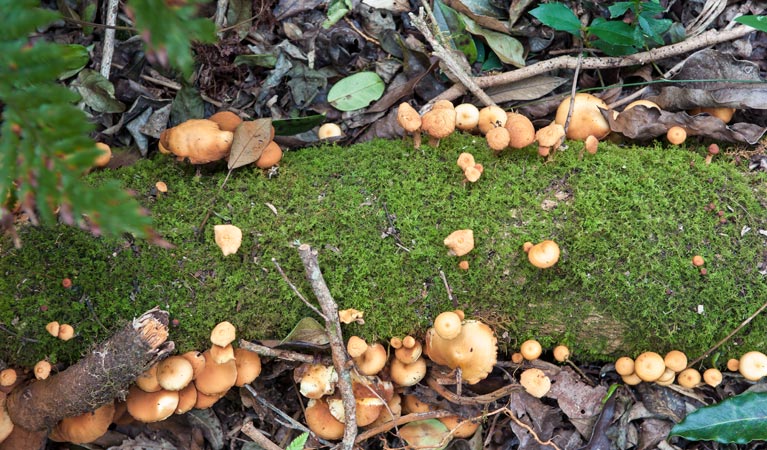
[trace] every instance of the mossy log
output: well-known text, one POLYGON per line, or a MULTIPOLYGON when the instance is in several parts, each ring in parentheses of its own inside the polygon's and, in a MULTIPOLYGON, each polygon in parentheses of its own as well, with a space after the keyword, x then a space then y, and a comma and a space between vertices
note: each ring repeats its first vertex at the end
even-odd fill
POLYGON ((8 414, 14 424, 13 432, 0 446, 1 450, 35 450, 40 448, 48 433, 61 419, 91 411, 118 398, 124 398, 129 387, 141 373, 158 360, 163 358, 174 350, 174 343, 168 340, 168 312, 153 308, 126 325, 82 359, 61 372, 43 380, 35 380, 17 387, 8 395, 6 405, 8 414))

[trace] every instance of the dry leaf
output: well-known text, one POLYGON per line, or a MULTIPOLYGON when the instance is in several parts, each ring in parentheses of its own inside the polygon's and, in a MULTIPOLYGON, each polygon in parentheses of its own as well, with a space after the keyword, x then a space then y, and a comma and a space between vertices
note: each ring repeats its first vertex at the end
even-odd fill
POLYGON ((214 228, 215 242, 221 249, 224 256, 236 253, 241 244, 242 238, 242 233, 239 228, 233 225, 215 225, 214 228))
POLYGON ((249 121, 244 121, 235 130, 228 162, 228 168, 231 170, 257 161, 268 144, 273 140, 274 134, 274 130, 271 123, 271 119, 266 118, 249 121))

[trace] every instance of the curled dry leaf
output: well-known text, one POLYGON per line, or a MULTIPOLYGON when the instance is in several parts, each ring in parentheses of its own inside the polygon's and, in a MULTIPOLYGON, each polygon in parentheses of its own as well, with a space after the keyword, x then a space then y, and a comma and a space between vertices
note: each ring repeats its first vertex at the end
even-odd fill
POLYGON ((231 170, 254 162, 258 160, 267 146, 274 139, 273 129, 270 118, 266 118, 242 122, 235 130, 228 162, 228 168, 231 170))
POLYGON ((342 323, 349 324, 353 322, 360 324, 364 324, 364 318, 363 320, 364 312, 355 309, 351 308, 339 311, 339 319, 342 323))

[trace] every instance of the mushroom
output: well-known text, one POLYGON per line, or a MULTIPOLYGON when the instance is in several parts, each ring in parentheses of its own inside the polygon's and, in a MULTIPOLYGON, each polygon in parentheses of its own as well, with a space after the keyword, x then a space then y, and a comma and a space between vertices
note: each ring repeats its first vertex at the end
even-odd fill
POLYGON ((74 328, 68 324, 61 324, 59 328, 58 338, 64 341, 67 341, 73 338, 75 334, 74 328))
POLYGON ((687 388, 693 388, 697 386, 701 383, 701 374, 697 369, 693 368, 688 368, 681 371, 677 376, 677 383, 681 386, 687 388))
MULTIPOLYGON (((599 98, 590 94, 584 93, 577 93, 574 98, 572 113, 568 126, 566 136, 570 139, 582 141, 586 139, 589 135, 593 135, 598 139, 602 139, 611 131, 608 123, 601 110, 608 109, 607 104, 599 98)), ((571 97, 567 96, 560 104, 556 113, 555 123, 564 126, 570 109, 570 101, 571 97)))
POLYGON ((243 121, 238 115, 230 111, 219 111, 208 118, 217 124, 220 130, 231 132, 235 131, 238 125, 240 125, 243 121))
POLYGON ((599 141, 595 136, 591 135, 589 135, 586 139, 584 143, 584 147, 585 149, 588 153, 593 155, 597 153, 598 149, 599 141))
POLYGON ((511 359, 512 363, 517 364, 521 364, 524 360, 524 358, 520 352, 514 352, 513 354, 512 352, 511 359))
POLYGON ((135 385, 145 392, 150 392, 148 393, 156 392, 162 389, 157 378, 158 364, 154 364, 146 370, 137 377, 135 381, 135 385))
POLYGON ((739 358, 738 370, 745 379, 752 381, 757 381, 766 375, 767 375, 767 355, 758 351, 751 351, 742 355, 740 359, 739 358))
POLYGON ((542 346, 537 340, 531 339, 523 342, 520 347, 520 352, 525 360, 531 361, 539 358, 542 353, 542 346))
POLYGON ((705 113, 718 118, 726 123, 730 122, 735 112, 735 108, 721 107, 704 107, 700 108, 694 108, 688 112, 691 115, 695 115, 705 113))
POLYGON ((559 345, 554 348, 553 353, 554 359, 559 362, 564 362, 568 360, 570 356, 570 351, 568 347, 564 345, 559 345))
POLYGON ((193 368, 193 379, 195 379, 204 368, 206 362, 205 357, 203 353, 198 351, 190 351, 180 355, 189 361, 193 368))
POLYGON ((260 357, 257 353, 243 348, 238 348, 234 350, 235 359, 235 363, 237 371, 237 377, 235 381, 235 386, 242 387, 252 382, 260 375, 262 367, 260 357))
POLYGON ((263 169, 267 169, 277 164, 281 160, 283 156, 283 152, 280 146, 275 141, 271 141, 264 149, 261 155, 255 164, 259 168, 263 169))
POLYGON ((160 143, 167 150, 177 156, 178 161, 186 159, 192 164, 204 164, 225 159, 230 151, 233 139, 233 132, 221 130, 216 122, 206 119, 191 119, 165 131, 161 137, 160 143))
POLYGON ((705 263, 705 261, 703 257, 699 255, 695 255, 692 259, 692 264, 696 267, 700 267, 704 265, 705 263))
POLYGON ((551 381, 541 369, 534 368, 524 370, 520 376, 520 384, 525 388, 526 392, 535 397, 540 398, 546 395, 549 391, 551 387, 551 381))
POLYGON ((434 108, 423 115, 421 119, 422 120, 421 127, 422 131, 429 135, 429 145, 436 148, 439 144, 439 140, 448 137, 455 129, 456 114, 453 108, 441 103, 439 107, 436 103, 434 108))
POLYGON ((468 103, 463 103, 455 106, 456 120, 456 128, 463 131, 471 131, 478 126, 479 118, 479 110, 475 105, 468 103))
POLYGON ((402 399, 401 403, 402 407, 402 411, 408 413, 421 413, 428 412, 432 410, 431 406, 427 403, 423 402, 414 394, 402 395, 402 399))
POLYGON ((321 399, 310 399, 305 410, 305 421, 310 430, 322 439, 335 440, 341 439, 344 435, 345 425, 334 417, 331 413, 326 400, 321 399))
POLYGON ((461 332, 462 320, 454 311, 447 311, 442 313, 441 313, 435 318, 433 327, 435 331, 441 338, 449 340, 458 336, 461 332))
POLYGON ((60 326, 59 322, 55 321, 52 321, 47 324, 45 328, 48 333, 54 337, 58 337, 60 326))
POLYGON ((101 154, 95 159, 94 163, 94 167, 102 168, 108 165, 111 160, 112 156, 112 152, 110 146, 105 143, 98 142, 94 145, 100 150, 101 150, 101 154))
POLYGON ((443 242, 445 246, 449 248, 449 254, 452 256, 463 256, 470 252, 474 247, 474 241, 473 230, 469 229, 464 229, 460 230, 456 230, 446 237, 443 242))
POLYGON ((178 406, 179 398, 178 392, 174 391, 161 390, 156 392, 149 393, 142 390, 135 386, 131 386, 126 399, 127 412, 136 420, 147 423, 165 420, 173 414, 178 406))
POLYGON ((734 358, 730 358, 727 362, 726 366, 728 370, 734 372, 739 370, 739 360, 734 358))
POLYGON ((465 171, 467 168, 475 166, 476 162, 472 154, 467 152, 462 152, 459 156, 456 163, 462 171, 465 171))
POLYGON ((403 341, 403 346, 395 350, 395 358, 405 364, 411 364, 418 360, 422 353, 422 344, 414 339, 410 336, 407 336, 403 341))
POLYGON ((495 105, 490 105, 479 110, 479 116, 478 125, 479 129, 482 134, 487 134, 491 129, 505 126, 507 119, 507 114, 505 110, 495 105))
POLYGON ((167 193, 168 189, 168 187, 166 183, 162 181, 157 181, 155 184, 155 189, 160 193, 167 193))
POLYGON ((720 370, 716 368, 710 368, 705 370, 703 374, 703 379, 705 383, 712 387, 717 387, 722 382, 723 376, 720 370))
POLYGON ((197 390, 202 393, 211 396, 224 393, 230 389, 235 384, 237 377, 236 364, 233 359, 223 363, 216 363, 210 355, 209 350, 204 353, 206 361, 205 367, 198 375, 194 381, 197 390))
POLYGON ((327 366, 320 364, 303 364, 294 371, 294 378, 300 385, 299 391, 304 396, 308 398, 317 399, 325 395, 332 394, 335 390, 335 384, 338 380, 338 374, 332 366, 327 366))
POLYGON ((463 322, 459 335, 452 339, 442 339, 433 327, 428 330, 426 334, 424 352, 433 362, 453 368, 461 368, 463 380, 469 384, 475 384, 487 377, 492 370, 496 362, 497 352, 497 341, 492 330, 484 323, 474 320, 468 320, 463 322))
POLYGON ((649 382, 656 381, 664 372, 666 368, 663 357, 662 357, 656 352, 649 351, 641 354, 635 359, 634 372, 642 381, 649 382))
POLYGON ((197 403, 197 389, 193 383, 189 383, 186 387, 178 391, 179 400, 175 411, 173 412, 176 414, 183 414, 189 411, 194 408, 197 403))
POLYGON ((222 364, 231 360, 235 359, 233 346, 230 344, 224 347, 212 345, 208 352, 212 361, 218 364, 222 364))
POLYGON ((720 151, 719 146, 715 143, 713 143, 708 146, 707 151, 707 155, 705 159, 705 164, 708 164, 707 165, 711 163, 714 156, 718 154, 720 151))
POLYGON ((688 360, 686 354, 678 350, 671 350, 665 355, 664 360, 664 365, 668 368, 677 373, 680 372, 686 368, 688 360))
POLYGON ((196 401, 194 405, 194 409, 206 409, 211 407, 219 400, 225 395, 225 392, 211 395, 206 394, 196 389, 196 401))
POLYGON ((508 130, 510 137, 509 147, 520 149, 528 146, 535 142, 535 130, 531 121, 524 115, 517 113, 509 112, 504 127, 508 130))
POLYGON ((386 349, 381 344, 378 343, 368 346, 367 350, 361 355, 353 359, 359 373, 370 376, 375 375, 381 371, 386 364, 387 356, 386 349))
POLYGON ((236 337, 236 329, 234 325, 227 321, 222 321, 215 326, 211 332, 210 341, 213 345, 224 347, 232 343, 236 337))
POLYGON ((7 368, 0 371, 0 386, 5 387, 11 386, 15 384, 18 378, 16 370, 12 368, 7 368))
POLYGON ((339 319, 341 323, 349 324, 353 322, 360 324, 364 324, 364 312, 351 308, 339 311, 339 319))
POLYGON ((75 444, 85 444, 95 441, 106 433, 113 420, 115 413, 115 407, 114 402, 110 402, 94 410, 75 416, 66 417, 59 422, 51 431, 49 438, 55 441, 62 442, 69 442, 75 444))
POLYGON ((687 134, 684 128, 677 126, 672 126, 667 130, 667 134, 666 136, 669 143, 676 145, 680 145, 686 141, 687 134))
POLYGON ((630 374, 621 376, 622 381, 627 385, 631 385, 631 386, 640 384, 643 380, 639 377, 638 377, 636 373, 632 373, 630 374))
POLYGON ((319 139, 323 140, 328 139, 340 137, 344 134, 343 133, 339 125, 332 123, 326 123, 319 127, 317 134, 319 139))
POLYGON ((453 415, 451 416, 438 418, 438 420, 444 424, 452 434, 453 438, 464 439, 469 438, 474 435, 479 426, 479 423, 472 420, 464 420, 459 416, 453 415))
POLYGON ((361 356, 368 349, 368 345, 365 340, 357 336, 353 335, 348 339, 347 344, 347 351, 352 358, 355 358, 361 356))
POLYGON ((387 407, 382 410, 378 418, 374 422, 370 424, 371 427, 375 427, 391 422, 391 421, 400 417, 402 412, 402 399, 400 395, 395 393, 392 397, 387 403, 387 407))
POLYGON ((473 166, 468 167, 464 170, 465 180, 473 183, 477 181, 480 177, 482 173, 481 166, 480 164, 476 164, 473 166))
POLYGON ((630 374, 634 373, 634 368, 635 364, 633 359, 627 356, 622 356, 617 359, 615 363, 615 369, 618 374, 622 376, 630 375, 630 374))
POLYGON ((654 382, 657 384, 663 386, 667 386, 672 385, 674 381, 676 376, 676 372, 666 367, 663 374, 654 382))
POLYGON ((412 133, 413 135, 413 144, 416 149, 420 148, 421 138, 422 118, 414 108, 409 104, 404 102, 400 104, 397 113, 397 118, 399 125, 404 129, 405 134, 412 133))
POLYGON ((529 262, 536 267, 544 269, 545 268, 549 268, 557 263, 560 255, 560 247, 552 240, 545 240, 530 247, 527 253, 529 262))
POLYGON ((459 269, 464 270, 464 271, 469 270, 469 262, 466 260, 461 260, 458 265, 459 269))
POLYGON ((171 391, 178 391, 186 387, 192 381, 194 373, 194 369, 191 363, 185 358, 181 356, 175 355, 167 358, 156 365, 156 376, 159 386, 163 389, 171 391))
POLYGON ((510 140, 510 134, 508 130, 504 127, 497 127, 489 130, 488 131, 485 136, 488 146, 494 151, 496 155, 509 146, 510 140))
POLYGON ((427 368, 426 363, 424 358, 419 357, 413 363, 406 364, 396 357, 391 360, 389 371, 391 379, 396 385, 406 387, 413 386, 423 379, 426 373, 427 368))
POLYGON ((564 140, 565 134, 563 126, 557 123, 553 123, 538 130, 535 135, 535 138, 538 142, 538 152, 540 156, 547 157, 552 151, 556 151, 564 140))
POLYGON ((50 363, 46 360, 41 360, 34 365, 33 371, 36 379, 39 380, 43 380, 47 378, 50 374, 52 367, 50 363))
POLYGON ((236 226, 228 224, 214 225, 214 238, 216 243, 222 251, 224 257, 236 253, 241 244, 242 238, 242 231, 236 226))

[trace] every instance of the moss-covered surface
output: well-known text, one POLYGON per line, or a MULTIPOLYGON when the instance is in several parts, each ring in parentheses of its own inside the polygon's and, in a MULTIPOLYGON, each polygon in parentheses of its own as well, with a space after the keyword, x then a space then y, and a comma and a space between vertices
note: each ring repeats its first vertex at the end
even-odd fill
MULTIPOLYGON (((91 174, 93 183, 116 176, 150 209, 158 231, 177 247, 167 250, 129 239, 98 239, 68 227, 20 229, 23 248, 14 250, 8 240, 2 242, 0 298, 0 358, 27 365, 44 356, 69 363, 124 321, 158 304, 180 322, 171 334, 180 350, 205 347, 209 331, 218 320, 231 320, 246 339, 283 337, 299 319, 312 314, 282 280, 271 259, 275 258, 307 297, 313 299, 295 248, 300 241, 316 246, 324 276, 339 306, 365 310, 366 325, 347 326, 347 330, 373 340, 425 330, 436 313, 453 307, 439 272, 443 271, 460 308, 495 325, 500 341, 511 347, 532 336, 549 345, 564 341, 583 359, 600 360, 619 353, 680 348, 694 357, 722 338, 767 299, 767 284, 759 271, 763 259, 767 212, 761 202, 765 175, 745 173, 725 157, 705 166, 703 149, 604 146, 597 155, 579 158, 580 144, 574 143, 546 164, 530 149, 493 157, 480 138, 464 135, 444 140, 439 149, 414 150, 401 142, 379 141, 346 148, 326 146, 287 153, 275 178, 251 166, 236 170, 221 191, 201 237, 195 233, 227 172, 220 168, 195 177, 195 169, 159 154, 128 167, 91 174), (528 263, 521 244, 553 238, 563 248, 560 262, 551 269, 537 270, 528 263), (441 242, 451 231, 473 228, 477 246, 467 257, 471 270, 461 271, 441 242), (213 240, 212 225, 229 222, 243 229, 244 243, 237 254, 224 258, 213 240), (471 151, 486 170, 476 184, 465 184, 455 161, 461 151, 471 151), (43 326, 51 319, 74 324, 79 338, 63 343, 46 334, 43 326), (705 257, 708 274, 702 277, 689 260, 697 253, 705 257), (158 196, 153 187, 157 180, 166 181, 170 192, 158 196), (60 282, 71 277, 74 287, 65 289, 60 282), (398 239, 385 233, 393 223, 398 239), (719 210, 727 220, 720 224, 719 210)), ((767 318, 758 318, 722 350, 732 356, 747 348, 764 349, 767 318)))

